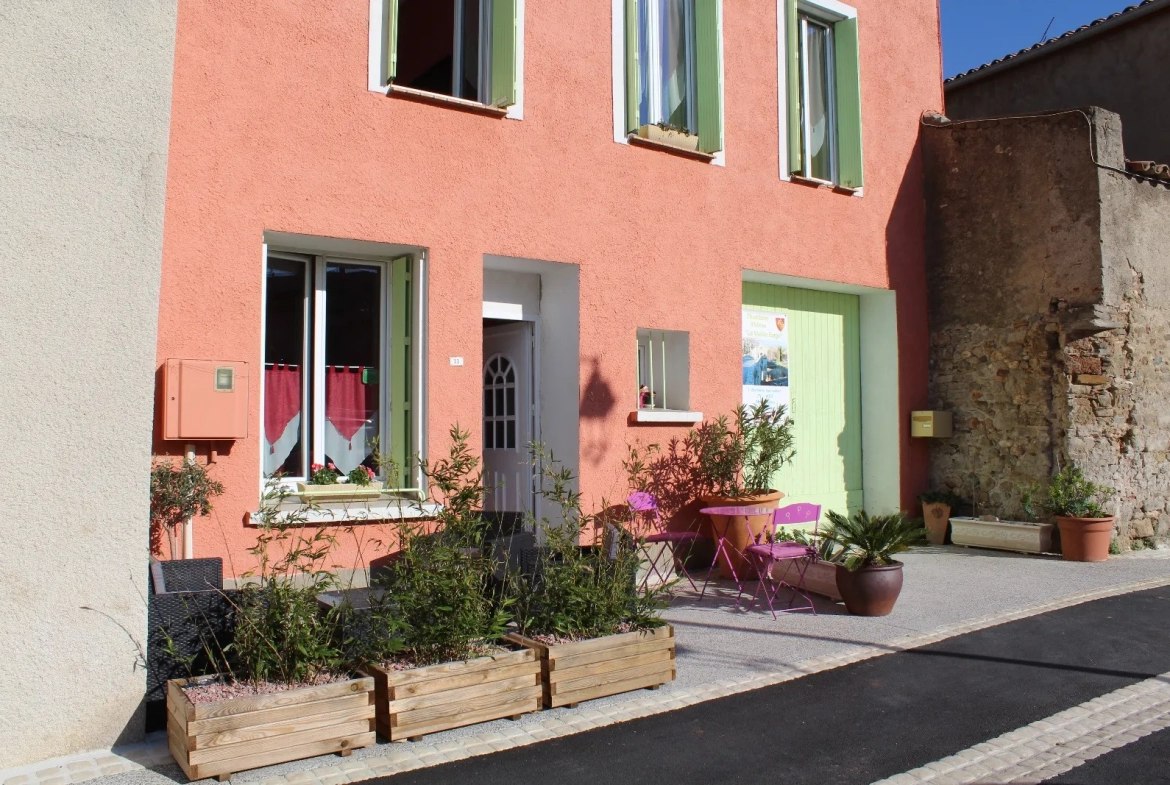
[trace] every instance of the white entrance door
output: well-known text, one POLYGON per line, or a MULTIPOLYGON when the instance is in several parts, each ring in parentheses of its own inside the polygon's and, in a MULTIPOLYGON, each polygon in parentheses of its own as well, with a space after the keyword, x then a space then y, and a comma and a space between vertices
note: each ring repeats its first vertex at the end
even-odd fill
POLYGON ((517 513, 532 512, 534 508, 534 489, 532 464, 529 453, 529 444, 534 436, 533 377, 533 326, 528 321, 483 328, 483 457, 485 494, 484 511, 517 513))

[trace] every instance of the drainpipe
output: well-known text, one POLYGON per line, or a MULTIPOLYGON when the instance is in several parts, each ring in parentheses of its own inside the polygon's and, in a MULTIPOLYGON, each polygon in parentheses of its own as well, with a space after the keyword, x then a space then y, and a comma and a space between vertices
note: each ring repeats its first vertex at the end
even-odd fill
MULTIPOLYGON (((193 536, 193 518, 188 518, 183 525, 183 559, 194 559, 193 536)), ((188 464, 196 463, 195 444, 187 444, 185 447, 186 458, 185 459, 188 464)))

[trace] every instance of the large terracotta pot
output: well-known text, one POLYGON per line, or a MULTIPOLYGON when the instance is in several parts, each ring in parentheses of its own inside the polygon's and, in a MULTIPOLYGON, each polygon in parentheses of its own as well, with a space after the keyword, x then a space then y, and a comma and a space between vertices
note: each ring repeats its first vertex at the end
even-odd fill
POLYGON ((1065 560, 1091 562, 1107 561, 1109 555, 1109 549, 1115 519, 1111 516, 1103 518, 1078 518, 1057 516, 1056 520, 1060 531, 1062 556, 1065 560))
POLYGON ((865 567, 851 572, 842 565, 837 565, 837 587, 850 614, 862 616, 884 616, 891 613, 902 588, 903 580, 902 563, 896 562, 890 565, 865 567))
POLYGON ((946 542, 947 533, 951 510, 950 506, 944 503, 923 503, 922 508, 927 531, 927 539, 930 544, 940 545, 946 542))
MULTIPOLYGON (((720 556, 720 576, 724 578, 732 578, 732 567, 739 579, 756 578, 750 567, 740 554, 749 544, 748 524, 751 528, 752 537, 758 536, 768 525, 771 519, 771 514, 747 516, 708 516, 713 519, 709 524, 712 537, 716 537, 720 531, 725 533, 733 552, 720 556)), ((702 496, 703 507, 755 507, 776 510, 779 502, 784 496, 782 492, 770 490, 766 493, 747 495, 739 497, 713 496, 702 496)))

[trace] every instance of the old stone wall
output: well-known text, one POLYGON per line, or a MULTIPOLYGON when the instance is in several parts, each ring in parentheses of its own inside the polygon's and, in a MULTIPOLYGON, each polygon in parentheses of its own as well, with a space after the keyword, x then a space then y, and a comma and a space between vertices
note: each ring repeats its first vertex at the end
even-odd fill
POLYGON ((1151 544, 1170 529, 1170 265, 1157 227, 1170 225, 1170 191, 1112 170, 1123 165, 1120 124, 1115 114, 1093 111, 1041 118, 927 126, 924 136, 928 164, 929 274, 932 300, 931 407, 954 412, 955 437, 932 444, 931 483, 973 501, 975 513, 1022 518, 1024 490, 1072 460, 1093 480, 1117 489, 1112 505, 1118 517, 1118 538, 1124 543, 1151 544))

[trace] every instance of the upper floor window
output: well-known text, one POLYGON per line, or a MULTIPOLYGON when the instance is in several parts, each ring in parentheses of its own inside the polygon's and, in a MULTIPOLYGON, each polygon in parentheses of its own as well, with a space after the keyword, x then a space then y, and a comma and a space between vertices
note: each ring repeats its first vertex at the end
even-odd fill
POLYGON ((821 0, 816 4, 802 0, 785 0, 786 14, 784 22, 786 58, 788 173, 799 176, 856 189, 863 186, 858 37, 856 11, 833 0, 821 0))
POLYGON ((520 54, 519 15, 523 0, 372 0, 371 30, 379 31, 376 38, 371 34, 371 89, 382 88, 389 84, 503 108, 517 104, 520 92, 518 82, 520 54))
POLYGON ((656 127, 694 138, 694 148, 707 153, 719 152, 723 146, 722 111, 722 70, 720 0, 621 0, 624 4, 625 64, 625 132, 647 136, 646 128, 656 127))

